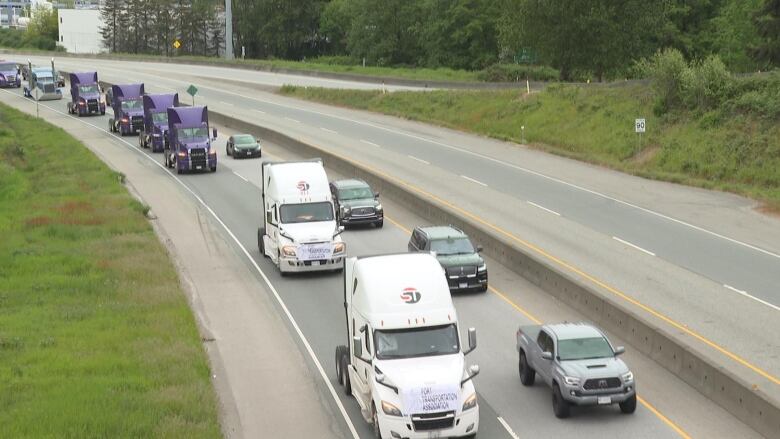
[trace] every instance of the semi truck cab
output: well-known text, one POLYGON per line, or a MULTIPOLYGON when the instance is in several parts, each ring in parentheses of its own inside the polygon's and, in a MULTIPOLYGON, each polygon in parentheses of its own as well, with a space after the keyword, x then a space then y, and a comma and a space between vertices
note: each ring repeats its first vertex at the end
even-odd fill
POLYGON ((13 87, 17 88, 21 87, 21 73, 20 69, 17 64, 12 62, 6 61, 0 61, 0 87, 13 87))
POLYGON ((479 429, 479 407, 473 379, 480 371, 477 365, 465 368, 465 357, 477 347, 476 329, 468 329, 468 348, 463 347, 457 314, 439 262, 429 253, 406 253, 400 254, 346 258, 344 274, 344 301, 347 344, 336 347, 336 362, 337 378, 347 394, 355 397, 365 420, 372 425, 377 438, 474 437, 479 429))
POLYGON ((171 107, 179 107, 179 102, 178 93, 172 94, 165 94, 143 95, 144 125, 143 130, 139 136, 139 145, 143 148, 149 148, 154 152, 163 152, 168 133, 168 114, 167 109, 171 107))
POLYGON ((209 170, 216 173, 217 165, 217 148, 212 142, 217 139, 217 130, 213 129, 210 137, 207 107, 168 107, 167 112, 168 118, 168 141, 164 146, 163 153, 166 167, 175 168, 179 174, 188 171, 209 170))
POLYGON ((106 111, 106 100, 99 85, 97 72, 84 72, 82 73, 72 73, 69 75, 71 95, 71 101, 67 103, 67 109, 70 114, 77 114, 79 117, 87 115, 96 114, 104 115, 106 111))
POLYGON ((109 119, 109 128, 111 132, 118 132, 121 136, 135 134, 142 130, 144 124, 143 117, 143 106, 142 97, 144 94, 144 83, 136 84, 112 85, 111 89, 110 98, 114 116, 109 119))
POLYGON ((54 73, 52 69, 48 67, 31 68, 28 80, 22 89, 25 96, 39 101, 52 100, 58 100, 63 98, 62 91, 57 86, 54 73))

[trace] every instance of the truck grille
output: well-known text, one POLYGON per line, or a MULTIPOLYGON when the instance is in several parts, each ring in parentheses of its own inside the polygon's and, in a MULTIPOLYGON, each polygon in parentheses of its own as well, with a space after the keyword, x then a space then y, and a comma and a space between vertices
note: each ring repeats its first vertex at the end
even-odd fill
POLYGON ((15 82, 16 79, 15 76, 11 75, 8 75, 6 78, 7 82, 15 82))
POLYGON ((99 103, 97 99, 89 99, 87 102, 88 110, 91 112, 97 112, 99 109, 99 103))
POLYGON ((207 159, 206 150, 202 148, 195 148, 190 150, 190 157, 191 163, 193 168, 200 166, 204 169, 207 165, 207 159))
POLYGON ((610 378, 590 379, 584 383, 583 388, 586 390, 601 390, 619 388, 622 384, 619 378, 615 377, 610 378))
POLYGON ((453 428, 455 416, 454 412, 450 411, 448 412, 444 412, 425 414, 412 415, 412 423, 415 431, 426 431, 453 428))
POLYGON ((472 277, 476 276, 477 268, 476 266, 465 266, 459 267, 448 267, 446 270, 448 277, 453 278, 468 277, 472 277))
POLYGON ((132 116, 131 122, 134 130, 138 130, 142 129, 144 125, 143 116, 132 116))
POLYGON ((373 216, 375 213, 375 209, 372 207, 359 207, 361 208, 356 208, 351 211, 352 216, 373 216))
POLYGON ((48 83, 43 85, 43 92, 46 93, 54 93, 56 89, 55 84, 48 83))

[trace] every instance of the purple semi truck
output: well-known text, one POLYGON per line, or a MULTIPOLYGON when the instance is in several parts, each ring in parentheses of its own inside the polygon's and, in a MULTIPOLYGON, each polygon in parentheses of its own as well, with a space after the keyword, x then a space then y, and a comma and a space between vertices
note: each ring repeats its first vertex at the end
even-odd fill
POLYGON ((71 101, 67 103, 67 109, 69 114, 77 114, 79 117, 87 115, 96 114, 104 115, 106 111, 106 102, 99 85, 97 72, 83 72, 81 73, 71 73, 69 76, 70 81, 71 101))
POLYGON ((143 148, 151 148, 152 152, 162 152, 165 144, 168 130, 168 116, 167 109, 171 107, 179 107, 179 102, 178 94, 165 94, 143 95, 144 124, 143 130, 139 136, 139 145, 143 148))
POLYGON ((213 128, 213 133, 210 133, 207 107, 169 107, 167 111, 168 115, 168 140, 164 146, 164 161, 166 167, 175 168, 179 174, 186 171, 203 170, 209 170, 214 173, 217 168, 217 147, 212 143, 217 137, 217 130, 213 128))
POLYGON ((13 87, 17 88, 21 87, 21 74, 19 66, 16 63, 8 61, 0 61, 0 87, 13 87))
POLYGON ((114 113, 114 117, 109 119, 109 130, 112 132, 118 132, 122 136, 136 133, 142 130, 144 125, 143 108, 142 96, 144 95, 144 83, 136 84, 113 85, 111 89, 111 105, 114 113))

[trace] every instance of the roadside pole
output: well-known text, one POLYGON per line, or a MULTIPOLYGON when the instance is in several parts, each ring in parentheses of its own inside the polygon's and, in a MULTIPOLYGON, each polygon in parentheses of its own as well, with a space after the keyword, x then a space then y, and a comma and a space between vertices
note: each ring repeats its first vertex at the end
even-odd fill
POLYGON ((641 151, 642 139, 642 135, 646 130, 646 120, 643 118, 636 118, 635 121, 635 131, 638 135, 637 152, 641 151))

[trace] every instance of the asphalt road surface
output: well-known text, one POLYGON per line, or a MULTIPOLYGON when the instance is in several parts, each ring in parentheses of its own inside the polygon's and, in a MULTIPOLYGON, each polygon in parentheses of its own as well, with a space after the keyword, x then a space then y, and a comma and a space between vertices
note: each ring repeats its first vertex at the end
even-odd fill
MULTIPOLYGON (((651 360, 629 349, 625 359, 637 375, 641 403, 634 416, 621 415, 617 407, 576 409, 572 418, 562 422, 552 415, 549 389, 540 384, 530 388, 521 387, 517 374, 517 355, 514 349, 514 333, 518 325, 540 321, 578 320, 582 317, 502 266, 488 259, 491 281, 491 293, 456 295, 454 299, 461 322, 461 332, 471 325, 479 330, 479 348, 466 361, 480 365, 482 372, 475 383, 480 397, 480 438, 518 437, 625 437, 646 438, 669 437, 756 437, 754 432, 651 360)), ((257 281, 276 291, 296 322, 313 353, 326 371, 331 386, 336 386, 333 354, 335 346, 344 342, 341 277, 337 275, 307 275, 282 278, 270 262, 260 256, 256 248, 256 231, 259 221, 259 160, 235 160, 225 156, 223 146, 227 133, 220 134, 219 170, 215 174, 171 175, 207 206, 233 240, 238 251, 246 250, 253 258, 246 262, 259 268, 257 281)), ((405 251, 409 230, 423 220, 390 200, 383 200, 388 220, 383 230, 370 228, 347 231, 344 235, 350 255, 405 251)), ((121 138, 106 132, 108 116, 79 119, 64 113, 64 101, 42 102, 44 117, 61 126, 80 125, 83 135, 109 136, 117 144, 136 151, 140 160, 162 163, 161 155, 138 150, 136 137, 121 138), (56 109, 58 113, 47 112, 48 108, 56 109)), ((349 438, 352 427, 360 437, 369 437, 370 429, 360 416, 356 402, 338 393, 347 415, 342 426, 344 436, 349 438)), ((34 112, 34 107, 15 90, 0 93, 1 100, 34 112)), ((265 145, 265 159, 296 159, 281 146, 265 145)), ((328 412, 338 413, 335 402, 323 399, 321 403, 328 406, 328 412)), ((616 343, 622 344, 618 335, 611 335, 616 343)), ((157 172, 170 173, 160 167, 157 172)), ((330 178, 340 177, 330 172, 330 178)))

